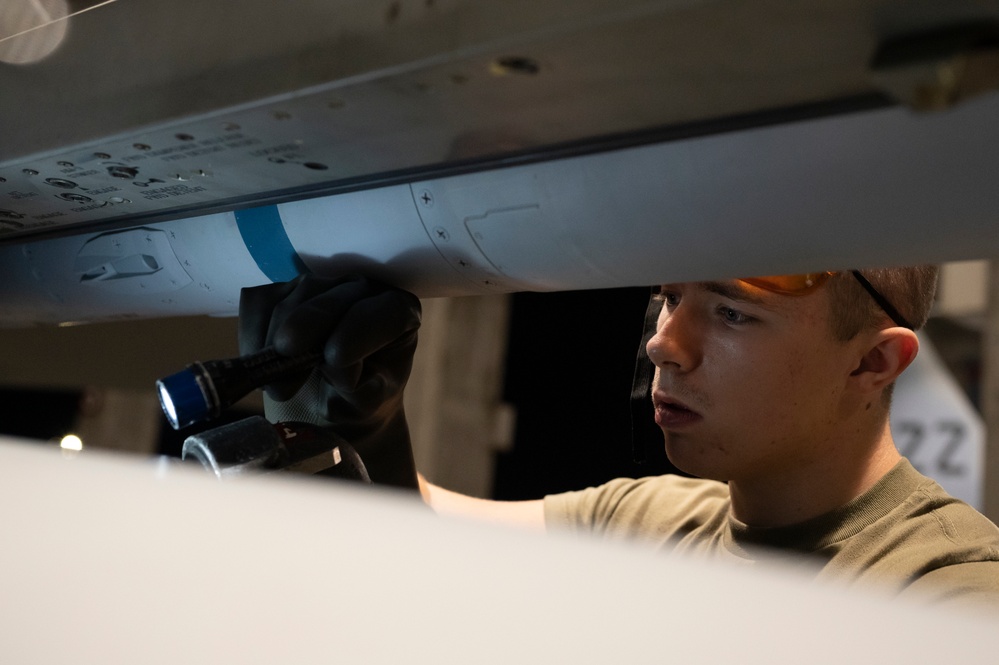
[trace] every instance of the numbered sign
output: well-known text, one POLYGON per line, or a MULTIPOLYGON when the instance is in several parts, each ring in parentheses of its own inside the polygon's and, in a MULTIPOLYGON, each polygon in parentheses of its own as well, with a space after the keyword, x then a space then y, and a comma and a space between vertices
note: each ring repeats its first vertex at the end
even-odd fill
POLYGON ((897 381, 892 408, 891 428, 898 450, 921 472, 937 481, 952 495, 981 510, 983 506, 985 431, 982 419, 952 376, 927 337, 920 334, 920 350, 916 359, 897 381))

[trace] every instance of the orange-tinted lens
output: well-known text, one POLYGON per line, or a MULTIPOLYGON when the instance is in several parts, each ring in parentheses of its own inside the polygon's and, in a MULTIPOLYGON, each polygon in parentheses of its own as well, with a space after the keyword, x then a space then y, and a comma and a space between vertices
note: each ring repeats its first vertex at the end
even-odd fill
POLYGON ((804 274, 742 278, 741 281, 766 290, 782 294, 793 295, 804 295, 824 284, 833 273, 828 272, 804 274))

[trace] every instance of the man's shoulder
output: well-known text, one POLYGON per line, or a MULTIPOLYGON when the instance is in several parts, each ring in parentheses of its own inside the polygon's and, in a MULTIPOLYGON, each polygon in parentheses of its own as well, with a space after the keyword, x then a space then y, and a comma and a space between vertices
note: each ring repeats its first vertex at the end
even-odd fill
POLYGON ((999 549, 999 527, 971 505, 950 495, 938 484, 928 478, 914 493, 907 508, 909 512, 916 514, 931 511, 942 534, 950 540, 957 541, 971 540, 992 543, 999 549))
POLYGON ((999 598, 999 527, 970 505, 950 495, 937 483, 903 464, 899 476, 904 482, 891 481, 899 488, 908 490, 904 499, 885 511, 881 517, 835 547, 856 570, 857 577, 890 581, 907 594, 932 595, 940 599, 987 595, 995 603, 999 598))
POLYGON ((903 529, 909 539, 939 541, 946 551, 962 553, 971 560, 978 560, 999 562, 999 527, 974 507, 950 494, 933 479, 920 474, 916 477, 916 485, 905 501, 901 503, 895 513, 894 519, 903 529))

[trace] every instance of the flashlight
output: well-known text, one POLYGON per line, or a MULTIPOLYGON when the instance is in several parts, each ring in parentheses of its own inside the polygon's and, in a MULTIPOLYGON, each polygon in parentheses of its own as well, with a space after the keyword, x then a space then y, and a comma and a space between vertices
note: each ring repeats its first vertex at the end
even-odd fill
POLYGON ((222 411, 254 390, 277 380, 313 367, 322 360, 322 352, 316 352, 292 356, 281 355, 270 346, 252 354, 235 358, 192 363, 183 370, 156 382, 161 407, 172 427, 177 430, 195 423, 217 417, 222 411))
POLYGON ((372 483, 366 467, 356 450, 328 429, 300 422, 284 422, 273 424, 260 416, 251 417, 188 437, 183 444, 181 459, 200 462, 205 469, 219 479, 260 474, 276 471, 302 473, 372 483))

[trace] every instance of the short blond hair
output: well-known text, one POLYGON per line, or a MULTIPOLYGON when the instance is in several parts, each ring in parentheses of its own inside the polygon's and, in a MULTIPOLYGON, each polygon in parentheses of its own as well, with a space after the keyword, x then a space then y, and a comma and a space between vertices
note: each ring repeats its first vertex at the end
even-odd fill
MULTIPOLYGON (((917 330, 923 327, 928 319, 935 298, 939 269, 936 264, 906 267, 867 269, 859 271, 898 311, 917 330)), ((840 341, 850 340, 863 331, 878 328, 889 317, 849 271, 842 271, 833 276, 829 283, 830 293, 831 321, 834 335, 840 341)))
MULTIPOLYGON (((895 268, 868 269, 859 271, 898 311, 917 331, 926 324, 935 298, 939 269, 936 264, 895 268)), ((889 317, 849 270, 835 274, 829 281, 832 332, 835 338, 844 342, 852 339, 862 332, 878 329, 889 317)), ((883 392, 881 402, 885 409, 890 408, 895 385, 893 381, 883 392)))

